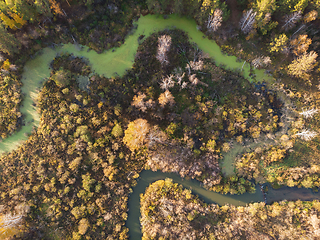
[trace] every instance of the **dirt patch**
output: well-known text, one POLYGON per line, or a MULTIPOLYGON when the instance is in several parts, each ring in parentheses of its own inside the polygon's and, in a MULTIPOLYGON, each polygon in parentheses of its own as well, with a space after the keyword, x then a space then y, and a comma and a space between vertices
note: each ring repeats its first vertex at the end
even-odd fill
POLYGON ((242 12, 239 8, 237 4, 237 0, 226 0, 226 4, 227 4, 231 12, 230 15, 230 19, 227 21, 231 21, 236 27, 238 25, 242 14, 242 12))

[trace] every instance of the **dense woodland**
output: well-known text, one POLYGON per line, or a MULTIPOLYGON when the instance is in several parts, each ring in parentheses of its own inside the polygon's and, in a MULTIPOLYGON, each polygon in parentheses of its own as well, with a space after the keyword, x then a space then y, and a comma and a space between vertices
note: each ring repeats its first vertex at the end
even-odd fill
MULTIPOLYGON (((225 54, 234 55, 241 61, 250 62, 254 79, 254 69, 263 69, 275 78, 274 82, 250 82, 242 76, 241 69, 231 71, 225 66, 219 65, 189 40, 187 33, 177 29, 158 32, 148 37, 141 36, 133 67, 122 77, 105 78, 92 72, 89 61, 65 53, 52 61, 50 77, 41 90, 37 102, 41 117, 40 125, 20 148, 0 157, 0 238, 27 239, 128 239, 128 230, 125 225, 128 210, 127 201, 141 171, 147 169, 178 173, 182 177, 198 179, 208 189, 222 193, 240 194, 255 191, 255 183, 271 182, 275 188, 284 185, 317 189, 320 185, 319 138, 319 66, 317 62, 319 51, 320 2, 304 0, 280 1, 269 0, 237 1, 199 0, 153 1, 45 0, 37 1, 1 0, 0 5, 0 117, 0 136, 3 141, 25 123, 19 110, 23 97, 20 91, 24 63, 30 59, 42 48, 70 42, 83 44, 98 52, 120 46, 134 29, 134 20, 145 14, 164 14, 166 18, 172 13, 196 19, 198 29, 217 42, 225 54), (221 169, 224 154, 230 152, 235 144, 246 145, 253 142, 258 146, 239 155, 234 162, 234 174, 224 175, 221 169), (89 86, 79 85, 79 79, 88 79, 89 86)), ((315 238, 319 235, 319 202, 281 202, 268 206, 258 203, 243 207, 206 205, 186 190, 167 180, 152 184, 141 199, 141 223, 145 239, 187 237, 201 236, 205 238, 230 239, 301 239, 301 236, 315 238)))
POLYGON ((287 201, 277 202, 270 205, 266 205, 262 202, 237 207, 230 205, 219 206, 215 204, 207 204, 202 201, 192 194, 190 190, 186 189, 169 179, 165 179, 152 183, 141 197, 141 222, 143 235, 143 239, 253 239, 318 239, 320 235, 319 227, 320 219, 319 221, 320 202, 315 200, 311 202, 291 201, 287 201))

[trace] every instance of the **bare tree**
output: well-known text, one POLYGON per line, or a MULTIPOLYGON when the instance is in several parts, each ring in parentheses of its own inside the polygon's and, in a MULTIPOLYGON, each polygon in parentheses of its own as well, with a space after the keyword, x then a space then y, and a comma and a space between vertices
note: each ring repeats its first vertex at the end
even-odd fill
POLYGON ((162 63, 160 64, 166 64, 168 63, 167 56, 167 52, 169 49, 171 45, 171 36, 167 35, 162 35, 162 36, 158 38, 158 49, 156 58, 162 63))
POLYGON ((185 73, 181 74, 176 74, 175 76, 178 81, 177 82, 180 86, 182 83, 182 81, 185 75, 185 73))
POLYGON ((300 11, 296 12, 295 12, 291 14, 285 16, 284 18, 285 24, 281 27, 286 31, 287 31, 293 28, 297 22, 301 19, 302 16, 300 11))
POLYGON ((240 27, 241 31, 247 34, 252 30, 256 21, 255 16, 256 16, 256 12, 253 12, 253 9, 247 10, 249 11, 244 12, 243 16, 240 21, 240 27))
POLYGON ((166 76, 168 77, 163 78, 160 84, 160 88, 164 90, 167 90, 175 85, 175 82, 173 80, 174 75, 170 74, 172 75, 166 76))
POLYGON ((303 131, 294 135, 297 136, 301 137, 304 140, 309 141, 311 140, 319 134, 316 132, 304 129, 305 130, 301 130, 303 131))
POLYGON ((222 18, 222 14, 223 14, 222 10, 217 8, 214 12, 214 14, 212 15, 210 14, 208 18, 207 25, 207 29, 208 27, 209 31, 213 31, 213 32, 217 31, 220 26, 221 26, 222 18))
POLYGON ((252 61, 252 65, 256 68, 267 66, 271 63, 271 61, 270 57, 266 57, 263 56, 256 58, 252 61))
POLYGON ((165 133, 160 130, 156 125, 149 133, 146 138, 148 142, 148 146, 150 147, 157 143, 159 143, 164 144, 167 139, 167 137, 165 133))
POLYGON ((313 109, 305 110, 300 113, 298 113, 306 118, 312 117, 314 114, 318 112, 318 109, 317 109, 311 108, 313 109))

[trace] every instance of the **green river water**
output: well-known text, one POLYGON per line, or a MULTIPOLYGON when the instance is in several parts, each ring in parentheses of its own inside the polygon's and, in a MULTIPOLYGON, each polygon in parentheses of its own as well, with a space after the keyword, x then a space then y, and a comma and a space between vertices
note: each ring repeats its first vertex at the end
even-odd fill
MULTIPOLYGON (((191 41, 196 43, 200 49, 207 53, 215 60, 217 64, 224 64, 230 69, 241 69, 244 76, 251 81, 254 80, 249 77, 250 65, 243 62, 237 62, 235 56, 228 56, 222 53, 219 47, 215 42, 210 40, 201 32, 197 30, 197 26, 194 20, 178 17, 173 15, 166 19, 160 16, 150 15, 140 17, 136 23, 137 28, 132 35, 127 36, 125 43, 121 47, 98 54, 84 46, 80 51, 78 46, 71 43, 59 46, 54 49, 48 47, 43 49, 25 64, 22 80, 23 83, 22 92, 24 99, 20 110, 24 117, 24 121, 25 125, 17 132, 0 143, 0 153, 9 152, 15 149, 25 141, 31 133, 33 129, 38 127, 40 122, 40 116, 33 104, 35 101, 44 81, 50 76, 50 71, 49 64, 57 54, 66 53, 71 53, 76 56, 82 56, 88 59, 92 68, 97 74, 109 77, 117 75, 122 76, 127 69, 131 68, 138 46, 138 39, 141 34, 147 37, 154 32, 168 28, 178 28, 187 32, 191 41)), ((172 178, 174 182, 180 183, 185 187, 190 189, 207 203, 216 203, 221 205, 228 203, 235 205, 244 205, 250 202, 261 201, 265 201, 259 187, 255 194, 231 195, 223 195, 205 190, 198 181, 182 179, 179 175, 159 172, 143 171, 140 176, 137 186, 133 188, 133 192, 130 196, 129 201, 129 208, 128 219, 126 224, 129 229, 130 239, 141 239, 141 234, 139 221, 140 213, 139 195, 144 192, 146 187, 154 181, 168 177, 172 178)), ((290 187, 278 194, 277 190, 270 189, 269 193, 268 202, 284 199, 295 199, 299 198, 304 200, 319 199, 319 194, 316 195, 307 189, 294 190, 290 187)), ((264 74, 264 70, 255 70, 256 77, 256 81, 272 81, 272 78, 264 74)), ((241 148, 236 148, 233 153, 229 154, 229 161, 234 158, 236 154, 242 152, 241 148)))

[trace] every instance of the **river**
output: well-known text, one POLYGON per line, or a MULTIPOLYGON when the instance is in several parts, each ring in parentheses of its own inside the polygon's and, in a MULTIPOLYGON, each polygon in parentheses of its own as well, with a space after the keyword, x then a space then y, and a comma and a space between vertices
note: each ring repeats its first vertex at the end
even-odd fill
MULTIPOLYGON (((0 153, 9 152, 17 148, 25 141, 35 128, 39 127, 40 117, 34 104, 35 101, 44 81, 50 76, 50 71, 49 64, 58 54, 71 53, 75 56, 84 57, 88 59, 92 68, 95 73, 109 77, 117 75, 121 76, 132 66, 138 46, 138 39, 141 34, 147 37, 154 32, 170 28, 178 28, 187 32, 191 41, 196 43, 200 49, 207 53, 214 59, 217 64, 223 64, 230 69, 242 69, 242 74, 250 81, 255 80, 249 77, 250 67, 249 63, 238 62, 236 56, 228 56, 222 53, 218 45, 213 41, 206 38, 204 34, 198 30, 194 20, 183 18, 173 15, 166 19, 160 16, 150 15, 145 16, 141 16, 135 24, 137 27, 133 33, 126 38, 125 42, 121 47, 109 50, 99 54, 85 46, 81 46, 81 50, 75 45, 70 43, 52 48, 47 47, 41 50, 30 60, 25 64, 22 78, 23 86, 21 90, 24 97, 20 110, 24 117, 24 126, 17 132, 0 143, 0 153)), ((222 205, 228 203, 235 205, 244 205, 250 202, 260 201, 264 201, 260 188, 258 188, 255 194, 231 195, 223 195, 203 189, 198 181, 194 180, 186 180, 173 173, 165 173, 159 172, 143 171, 140 176, 137 186, 133 188, 133 192, 130 196, 129 203, 129 210, 127 224, 129 231, 130 239, 141 239, 140 225, 139 221, 140 211, 139 195, 144 192, 146 187, 151 183, 157 180, 169 177, 175 182, 182 184, 184 187, 192 189, 193 193, 198 194, 201 199, 208 203, 216 203, 222 205)), ((304 200, 320 199, 320 194, 313 194, 311 190, 305 189, 295 190, 288 188, 284 190, 274 190, 269 188, 268 202, 284 199, 308 198, 304 200)), ((255 70, 256 77, 256 81, 273 81, 272 77, 265 75, 263 70, 255 70)), ((241 153, 241 148, 236 150, 241 153)))

